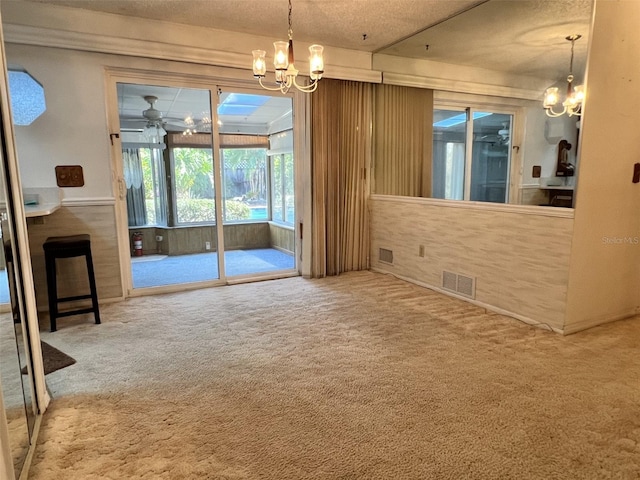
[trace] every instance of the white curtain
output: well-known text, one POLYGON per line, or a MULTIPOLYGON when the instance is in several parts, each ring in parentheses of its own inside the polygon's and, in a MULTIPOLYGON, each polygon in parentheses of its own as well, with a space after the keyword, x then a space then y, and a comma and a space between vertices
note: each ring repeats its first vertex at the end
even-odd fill
POLYGON ((456 200, 463 200, 464 194, 465 157, 465 145, 461 143, 455 143, 451 142, 447 143, 446 154, 446 171, 445 198, 456 200))
POLYGON ((130 148, 126 148, 122 150, 124 179, 127 189, 127 204, 128 222, 129 226, 139 226, 146 225, 146 215, 145 198, 142 166, 137 149, 130 148))
POLYGON ((433 142, 433 176, 432 197, 444 199, 462 200, 464 196, 465 154, 465 143, 451 142, 439 140, 433 142))

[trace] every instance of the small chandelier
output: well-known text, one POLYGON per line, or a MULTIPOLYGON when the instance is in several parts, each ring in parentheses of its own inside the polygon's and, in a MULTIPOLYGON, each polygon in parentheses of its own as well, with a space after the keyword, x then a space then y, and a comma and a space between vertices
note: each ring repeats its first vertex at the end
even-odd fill
POLYGON ((569 69, 569 74, 567 78, 567 91, 566 98, 562 103, 562 111, 558 111, 554 110, 554 106, 561 102, 557 86, 546 89, 543 105, 549 117, 558 117, 566 113, 569 116, 580 116, 582 106, 585 96, 584 88, 582 85, 573 87, 573 82, 574 78, 573 73, 574 47, 574 42, 582 37, 578 34, 566 36, 566 40, 571 41, 571 53, 569 69))
POLYGON ((309 59, 310 69, 310 76, 311 82, 307 85, 301 85, 297 83, 296 79, 299 72, 294 66, 294 54, 293 50, 292 9, 291 0, 288 1, 288 41, 280 41, 274 42, 275 53, 274 60, 276 86, 271 87, 263 84, 263 79, 266 73, 266 62, 265 58, 266 52, 263 50, 253 50, 253 73, 263 88, 272 91, 280 91, 286 94, 292 86, 303 92, 308 93, 314 92, 317 88, 318 82, 321 78, 324 70, 323 49, 321 45, 312 45, 309 47, 310 55, 309 59))

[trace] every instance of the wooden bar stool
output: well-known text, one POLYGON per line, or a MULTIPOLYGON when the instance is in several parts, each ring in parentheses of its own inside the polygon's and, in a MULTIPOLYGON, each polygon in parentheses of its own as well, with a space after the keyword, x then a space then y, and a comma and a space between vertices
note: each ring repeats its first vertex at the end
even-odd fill
POLYGON ((45 254, 45 258, 49 304, 50 326, 51 332, 57 331, 56 322, 57 318, 80 314, 94 312, 95 324, 100 324, 100 317, 91 249, 90 235, 86 234, 56 237, 50 237, 44 242, 43 247, 45 254), (57 293, 56 264, 56 259, 77 257, 84 256, 86 260, 86 264, 90 289, 90 294, 58 298, 57 293), (83 308, 69 311, 59 312, 59 303, 80 300, 89 298, 92 300, 92 306, 88 308, 83 308))

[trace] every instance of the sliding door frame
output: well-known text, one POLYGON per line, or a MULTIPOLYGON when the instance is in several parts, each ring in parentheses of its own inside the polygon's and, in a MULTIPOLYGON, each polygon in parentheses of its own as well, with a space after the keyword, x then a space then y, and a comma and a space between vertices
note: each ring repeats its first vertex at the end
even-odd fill
POLYGON ((473 112, 488 112, 513 116, 511 126, 512 136, 509 145, 509 168, 507 184, 507 193, 505 197, 505 204, 511 204, 518 203, 518 186, 522 177, 522 156, 521 147, 524 130, 523 118, 524 112, 521 106, 500 105, 493 103, 466 101, 453 101, 439 100, 434 102, 434 110, 444 110, 459 111, 466 114, 466 132, 464 186, 463 201, 470 201, 471 193, 471 182, 473 151, 473 112))
MULTIPOLYGON (((257 89, 253 83, 232 76, 225 78, 123 68, 107 68, 105 72, 105 97, 107 104, 107 117, 111 149, 112 186, 115 197, 115 207, 121 277, 125 297, 187 290, 247 281, 245 277, 227 281, 224 269, 224 231, 222 205, 222 179, 220 154, 217 140, 219 132, 217 110, 220 87, 226 90, 258 94, 266 94, 263 90, 257 89), (144 84, 175 88, 189 88, 209 90, 210 94, 212 121, 212 149, 214 165, 216 210, 216 228, 218 253, 219 279, 204 282, 168 285, 159 287, 133 289, 126 203, 126 187, 124 180, 117 89, 117 83, 144 84)), ((295 172, 296 204, 295 239, 296 271, 289 274, 260 275, 260 279, 281 277, 304 274, 310 264, 310 242, 303 243, 302 232, 303 218, 309 218, 307 225, 311 228, 310 214, 311 210, 310 168, 307 125, 305 121, 308 112, 307 101, 308 96, 296 91, 291 94, 293 104, 294 156, 296 164, 295 172)))

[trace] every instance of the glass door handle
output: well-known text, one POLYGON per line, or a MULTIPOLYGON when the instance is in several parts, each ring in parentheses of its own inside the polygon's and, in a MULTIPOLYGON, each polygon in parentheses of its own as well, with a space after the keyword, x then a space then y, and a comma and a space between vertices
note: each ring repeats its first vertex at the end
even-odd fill
POLYGON ((119 198, 122 200, 126 198, 126 185, 124 180, 121 176, 118 180, 119 198))

